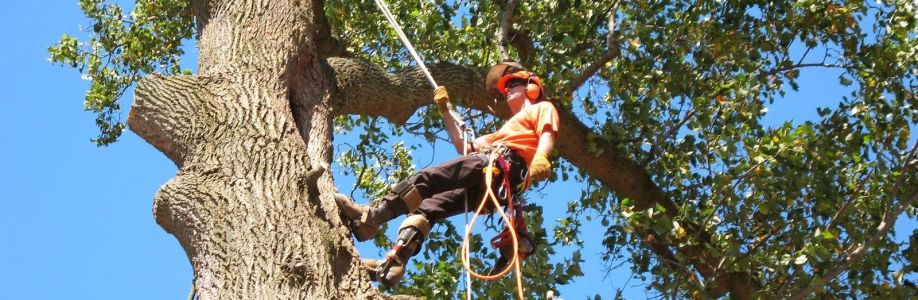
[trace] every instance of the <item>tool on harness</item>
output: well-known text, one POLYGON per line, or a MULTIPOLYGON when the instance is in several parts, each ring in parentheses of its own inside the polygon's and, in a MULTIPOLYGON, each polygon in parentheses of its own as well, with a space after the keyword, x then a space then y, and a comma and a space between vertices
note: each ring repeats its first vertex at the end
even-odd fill
MULTIPOLYGON (((496 260, 489 274, 490 275, 496 274, 507 266, 514 254, 513 249, 511 231, 506 226, 500 234, 493 237, 490 241, 491 247, 498 251, 500 255, 496 260)), ((520 247, 518 253, 520 259, 524 260, 533 254, 536 249, 535 243, 531 236, 526 228, 525 220, 522 214, 522 205, 515 205, 518 211, 512 215, 515 219, 514 224, 517 236, 520 242, 520 247)))
MULTIPOLYGON (((529 256, 535 252, 535 244, 526 227, 525 219, 523 209, 525 205, 525 200, 519 197, 520 193, 516 193, 514 197, 510 198, 511 192, 510 176, 517 175, 512 173, 513 169, 507 159, 509 148, 501 147, 498 151, 502 153, 498 160, 498 164, 501 168, 502 172, 502 182, 497 196, 509 203, 514 203, 507 206, 507 213, 510 217, 512 222, 508 223, 504 222, 504 229, 490 240, 491 247, 499 252, 500 255, 488 275, 495 275, 501 270, 505 268, 510 261, 510 257, 514 255, 512 247, 512 240, 514 237, 509 229, 510 224, 515 227, 516 238, 521 242, 518 255, 521 260, 525 260, 529 256)), ((520 170, 520 182, 525 184, 526 172, 526 168, 516 168, 520 170)), ((521 191, 523 187, 517 187, 516 191, 521 191)))

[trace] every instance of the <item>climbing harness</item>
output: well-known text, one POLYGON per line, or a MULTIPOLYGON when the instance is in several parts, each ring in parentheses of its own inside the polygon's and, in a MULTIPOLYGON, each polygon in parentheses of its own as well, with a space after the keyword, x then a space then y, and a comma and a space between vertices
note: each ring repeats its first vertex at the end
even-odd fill
MULTIPOLYGON (((517 292, 519 299, 523 299, 523 288, 521 266, 521 261, 534 252, 534 243, 525 228, 525 223, 523 219, 523 202, 515 200, 510 180, 511 168, 506 156, 502 155, 501 146, 497 149, 489 152, 488 165, 482 170, 485 175, 484 194, 466 230, 461 249, 463 266, 469 275, 477 279, 489 281, 497 280, 513 270, 516 278, 517 292), (500 251, 501 256, 487 275, 480 274, 471 269, 469 262, 469 244, 471 231, 478 217, 487 211, 485 210, 488 204, 493 204, 495 209, 500 215, 505 227, 503 232, 491 239, 491 246, 500 251), (498 195, 490 188, 494 182, 494 176, 502 173, 499 193, 507 202, 506 214, 501 208, 498 195)), ((524 180, 524 185, 520 192, 528 188, 528 180, 524 180)))

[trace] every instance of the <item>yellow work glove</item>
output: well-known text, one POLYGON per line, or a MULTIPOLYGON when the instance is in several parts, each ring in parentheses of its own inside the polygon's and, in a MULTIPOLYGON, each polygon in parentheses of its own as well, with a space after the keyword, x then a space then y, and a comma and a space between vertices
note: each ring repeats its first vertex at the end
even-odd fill
POLYGON ((545 153, 536 153, 529 167, 529 173, 530 179, 534 182, 541 181, 546 179, 550 176, 551 168, 551 164, 548 160, 545 153))
POLYGON ((435 89, 434 96, 434 101, 437 105, 438 107, 442 108, 446 107, 446 105, 449 101, 449 97, 445 86, 439 86, 435 89))

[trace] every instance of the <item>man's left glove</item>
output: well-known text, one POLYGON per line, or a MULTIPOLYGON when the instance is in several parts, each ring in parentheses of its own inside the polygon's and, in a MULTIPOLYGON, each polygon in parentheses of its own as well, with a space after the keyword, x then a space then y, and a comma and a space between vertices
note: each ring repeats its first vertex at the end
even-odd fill
POLYGON ((540 181, 547 179, 550 175, 551 169, 551 164, 548 160, 545 153, 536 153, 529 167, 529 175, 531 180, 535 182, 540 181))
POLYGON ((439 86, 435 89, 434 96, 434 101, 437 105, 438 107, 443 108, 444 108, 449 101, 449 97, 445 86, 439 86))

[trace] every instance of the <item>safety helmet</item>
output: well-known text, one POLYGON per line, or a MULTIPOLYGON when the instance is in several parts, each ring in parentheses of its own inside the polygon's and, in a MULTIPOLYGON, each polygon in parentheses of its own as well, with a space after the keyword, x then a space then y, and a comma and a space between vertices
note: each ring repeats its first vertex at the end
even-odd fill
POLYGON ((516 71, 526 70, 522 65, 516 62, 511 60, 507 60, 494 65, 489 70, 485 79, 485 85, 486 89, 491 90, 498 93, 503 93, 502 90, 498 90, 496 86, 497 82, 505 75, 511 73, 518 72, 516 71))
POLYGON ((496 88, 503 96, 507 97, 505 87, 510 81, 517 80, 521 80, 526 81, 526 95, 529 100, 538 100, 542 98, 543 92, 542 84, 540 78, 533 73, 525 70, 521 70, 503 75, 496 83, 496 88))

